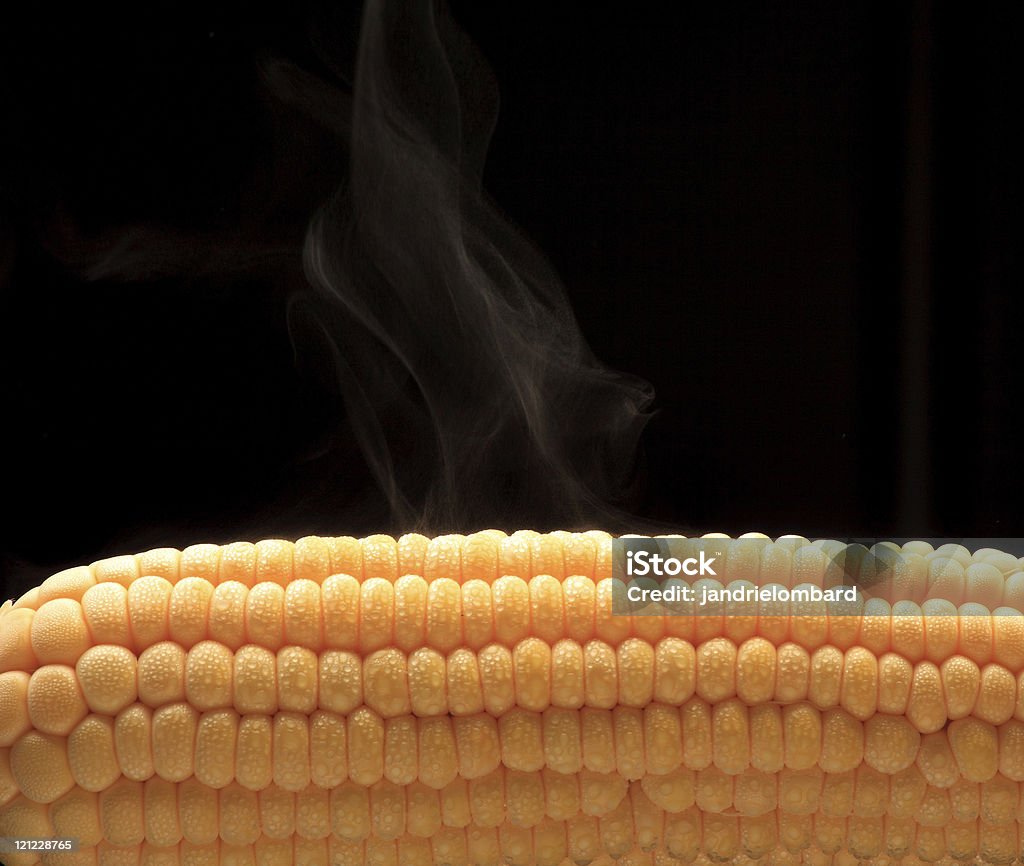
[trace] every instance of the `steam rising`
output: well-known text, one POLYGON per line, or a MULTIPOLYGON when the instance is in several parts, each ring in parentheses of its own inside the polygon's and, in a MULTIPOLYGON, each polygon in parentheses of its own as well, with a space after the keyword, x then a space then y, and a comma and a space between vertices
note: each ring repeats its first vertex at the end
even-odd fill
MULTIPOLYGON (((481 192, 481 174, 497 114, 497 87, 486 63, 441 5, 428 0, 367 0, 363 11, 351 88, 338 88, 282 60, 263 65, 264 80, 276 98, 319 123, 336 143, 346 180, 308 224, 302 258, 308 288, 292 297, 287 314, 297 361, 327 369, 341 396, 355 440, 381 494, 357 499, 365 504, 356 515, 340 502, 320 515, 339 531, 369 517, 378 531, 468 531, 486 526, 502 527, 639 529, 625 510, 636 472, 637 443, 654 393, 646 382, 610 370, 597 361, 584 341, 557 277, 536 250, 507 223, 481 192)), ((53 254, 91 279, 135 281, 190 275, 208 276, 281 267, 297 277, 294 246, 262 237, 247 222, 235 233, 186 232, 153 226, 120 227, 100 235, 82 235, 71 223, 52 238, 53 254)), ((345 453, 346 464, 356 465, 357 455, 345 453)), ((324 46, 334 34, 316 34, 324 46)))
POLYGON ((636 447, 652 392, 647 383, 604 368, 586 347, 558 279, 535 250, 508 225, 482 195, 480 183, 485 153, 496 117, 497 92, 487 65, 445 12, 426 0, 371 0, 364 7, 354 85, 348 122, 334 123, 349 132, 348 182, 312 221, 305 241, 304 266, 321 304, 293 306, 293 325, 301 334, 314 324, 336 362, 339 384, 361 448, 399 526, 438 530, 522 521, 567 526, 614 521, 612 502, 619 500, 633 476, 636 447))

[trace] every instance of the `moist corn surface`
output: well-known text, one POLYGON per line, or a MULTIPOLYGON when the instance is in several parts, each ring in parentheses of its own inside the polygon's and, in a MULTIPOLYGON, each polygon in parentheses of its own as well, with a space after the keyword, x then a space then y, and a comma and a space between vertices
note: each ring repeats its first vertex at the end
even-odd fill
MULTIPOLYGON (((659 866, 675 863, 1013 863, 1021 857, 1024 762, 1024 563, 1003 552, 911 542, 900 549, 901 573, 862 606, 841 617, 808 603, 764 603, 753 615, 635 616, 612 614, 611 539, 606 533, 484 532, 468 536, 321 538, 155 550, 64 571, 0 610, 0 837, 77 838, 79 852, 0 854, 2 862, 118 866, 503 864, 659 866)), ((821 583, 830 545, 790 536, 763 545, 754 559, 718 536, 729 553, 708 586, 821 583)))

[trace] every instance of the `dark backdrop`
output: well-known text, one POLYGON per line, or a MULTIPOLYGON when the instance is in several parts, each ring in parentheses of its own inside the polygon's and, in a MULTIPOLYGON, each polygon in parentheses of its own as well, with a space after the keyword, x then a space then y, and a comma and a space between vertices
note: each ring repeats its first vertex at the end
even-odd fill
MULTIPOLYGON (((665 3, 627 12, 621 4, 459 3, 452 10, 492 64, 501 92, 501 108, 484 186, 511 221, 543 250, 563 278, 583 331, 599 358, 654 384, 659 412, 647 428, 636 513, 692 529, 818 536, 1012 536, 1024 533, 1019 407, 1022 397, 1019 139, 1010 134, 1018 105, 1020 13, 1016 4, 945 8, 929 3, 665 3)), ((404 529, 337 517, 369 484, 322 380, 296 364, 285 317, 288 301, 303 285, 297 252, 310 214, 339 181, 343 170, 329 136, 267 95, 256 70, 267 57, 285 57, 326 76, 308 35, 355 19, 294 2, 248 19, 218 4, 200 14, 131 19, 36 20, 3 33, 0 193, 0 353, 3 415, 1 580, 14 590, 64 565, 149 547, 245 537, 404 529), (114 250, 132 279, 105 277, 102 263, 114 250)))

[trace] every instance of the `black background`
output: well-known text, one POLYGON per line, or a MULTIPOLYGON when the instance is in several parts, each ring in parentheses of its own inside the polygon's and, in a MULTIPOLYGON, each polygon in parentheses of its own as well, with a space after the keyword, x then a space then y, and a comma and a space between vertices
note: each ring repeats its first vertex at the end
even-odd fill
MULTIPOLYGON (((644 475, 634 512, 690 529, 818 536, 1012 536, 1024 534, 1019 404, 1024 396, 1019 200, 1021 142, 1011 132, 1019 106, 1021 12, 1015 4, 935 8, 929 3, 669 3, 628 10, 621 4, 459 3, 452 10, 493 65, 502 108, 484 178, 486 189, 512 222, 544 251, 562 277, 587 340, 601 360, 653 383, 659 409, 644 438, 644 475)), ((149 547, 259 537, 406 529, 351 517, 351 503, 374 495, 322 380, 297 364, 285 317, 289 298, 304 288, 298 255, 307 219, 343 177, 344 166, 330 136, 270 96, 257 73, 262 60, 281 56, 326 76, 310 40, 354 40, 353 17, 293 2, 260 14, 213 5, 201 13, 128 19, 36 20, 3 33, 0 184, 0 342, 3 424, 0 578, 12 592, 65 565, 149 547), (148 231, 146 270, 135 279, 86 278, 131 225, 148 231)))

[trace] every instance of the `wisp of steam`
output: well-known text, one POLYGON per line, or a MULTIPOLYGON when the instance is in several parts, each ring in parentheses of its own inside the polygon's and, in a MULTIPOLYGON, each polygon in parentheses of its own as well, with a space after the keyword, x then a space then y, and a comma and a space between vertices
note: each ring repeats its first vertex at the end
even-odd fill
MULTIPOLYGON (((495 527, 642 529, 628 511, 636 487, 638 443, 654 394, 647 382, 604 367, 587 347, 558 278, 538 251, 487 201, 481 182, 487 148, 497 117, 498 93, 488 65, 442 4, 433 0, 368 0, 363 7, 353 65, 340 59, 348 42, 329 26, 314 37, 322 61, 350 86, 334 85, 281 59, 263 64, 263 78, 275 98, 322 125, 335 144, 344 182, 310 220, 301 257, 306 279, 288 304, 289 328, 298 364, 311 365, 321 380, 325 369, 342 400, 350 429, 337 438, 362 452, 342 455, 356 483, 324 509, 325 531, 406 531, 443 532, 495 527), (364 496, 360 489, 364 460, 377 490, 364 496)), ((294 273, 294 250, 239 234, 207 236, 142 225, 57 245, 56 254, 91 279, 135 281, 195 274, 208 277, 281 266, 294 273)), ((264 509, 257 532, 263 535, 296 518, 276 504, 271 528, 264 509)))
MULTIPOLYGON (((317 332, 332 357, 350 422, 375 479, 390 506, 393 526, 437 531, 520 524, 569 527, 622 523, 619 508, 635 474, 637 445, 653 392, 646 382, 605 368, 587 348, 558 279, 539 253, 506 222, 480 189, 484 157, 497 114, 497 90, 485 62, 444 8, 428 0, 368 0, 363 9, 352 95, 337 94, 346 116, 333 124, 347 136, 348 181, 312 220, 305 242, 304 265, 317 302, 292 305, 293 332, 300 343, 317 332)), ((287 76, 292 100, 302 91, 301 77, 287 76)))

